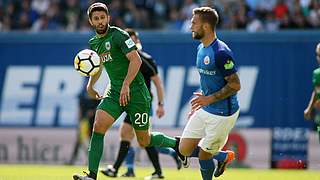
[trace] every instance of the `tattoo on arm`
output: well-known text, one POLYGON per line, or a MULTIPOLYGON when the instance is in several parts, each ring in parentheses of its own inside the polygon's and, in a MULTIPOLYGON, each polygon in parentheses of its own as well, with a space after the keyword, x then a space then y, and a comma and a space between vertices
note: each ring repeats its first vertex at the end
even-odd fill
POLYGON ((234 94, 238 91, 240 90, 240 81, 238 75, 235 73, 232 74, 224 78, 227 82, 227 84, 221 89, 217 92, 212 95, 214 98, 214 102, 216 102, 226 98, 234 94))

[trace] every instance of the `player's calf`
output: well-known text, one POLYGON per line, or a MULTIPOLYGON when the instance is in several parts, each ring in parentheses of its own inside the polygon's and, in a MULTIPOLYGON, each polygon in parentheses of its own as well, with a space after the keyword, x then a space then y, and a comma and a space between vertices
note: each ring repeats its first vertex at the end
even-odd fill
POLYGON ((180 153, 179 148, 180 138, 181 140, 181 138, 177 136, 175 137, 176 141, 176 144, 174 148, 174 149, 176 152, 178 156, 181 161, 182 164, 184 168, 188 168, 190 165, 190 157, 184 156, 184 155, 180 153))

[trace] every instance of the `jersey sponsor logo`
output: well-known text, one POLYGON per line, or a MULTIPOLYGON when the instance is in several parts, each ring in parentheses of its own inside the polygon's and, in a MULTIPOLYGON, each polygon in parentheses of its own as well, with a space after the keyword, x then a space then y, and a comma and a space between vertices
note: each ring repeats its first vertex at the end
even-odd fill
POLYGON ((101 54, 100 57, 102 60, 102 62, 111 62, 113 60, 111 54, 112 53, 106 52, 108 53, 101 54))
POLYGON ((233 68, 234 66, 234 64, 232 60, 226 60, 228 61, 224 64, 224 68, 227 70, 229 70, 233 68))
POLYGON ((210 63, 210 59, 209 56, 206 56, 204 59, 204 64, 207 65, 210 63))
POLYGON ((212 70, 212 71, 204 69, 198 68, 199 73, 207 75, 215 75, 216 73, 216 71, 212 70))
POLYGON ((108 40, 105 44, 106 51, 107 49, 108 51, 111 49, 111 45, 109 41, 108 40))
POLYGON ((125 45, 126 44, 128 48, 132 48, 135 44, 131 38, 129 38, 129 39, 125 41, 125 45))

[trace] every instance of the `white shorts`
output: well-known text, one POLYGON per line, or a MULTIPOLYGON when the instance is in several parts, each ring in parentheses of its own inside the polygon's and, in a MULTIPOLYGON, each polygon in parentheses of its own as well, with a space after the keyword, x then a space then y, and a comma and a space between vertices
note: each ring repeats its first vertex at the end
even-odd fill
POLYGON ((223 148, 227 141, 228 135, 233 127, 237 118, 239 114, 239 110, 230 116, 220 116, 207 112, 202 109, 197 110, 190 118, 188 122, 183 131, 182 138, 202 139, 201 140, 198 145, 205 151, 214 155, 223 148))

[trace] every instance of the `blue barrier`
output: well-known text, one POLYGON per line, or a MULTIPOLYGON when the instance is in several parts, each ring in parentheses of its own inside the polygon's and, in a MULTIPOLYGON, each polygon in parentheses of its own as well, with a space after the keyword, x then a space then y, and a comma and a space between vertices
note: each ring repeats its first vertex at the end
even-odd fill
MULTIPOLYGON (((73 71, 73 57, 78 51, 87 47, 87 42, 90 37, 91 33, 78 33, 46 32, 37 34, 15 32, 17 33, 0 33, 0 88, 1 92, 0 101, 0 126, 35 126, 64 127, 75 126, 77 122, 76 117, 77 95, 81 90, 80 85, 82 81, 79 75, 73 71)), ((236 63, 239 67, 241 81, 243 85, 240 99, 242 108, 240 116, 239 127, 309 127, 310 123, 303 121, 303 111, 307 104, 312 90, 311 75, 313 69, 317 67, 315 57, 315 46, 320 38, 320 33, 313 31, 288 31, 290 32, 268 33, 226 32, 218 33, 219 38, 227 42, 234 52, 236 59, 236 63)), ((157 125, 163 126, 178 127, 183 126, 189 99, 193 91, 197 90, 198 84, 195 78, 196 71, 194 67, 195 61, 197 42, 192 39, 190 34, 186 34, 162 32, 141 32, 140 35, 144 49, 152 55, 159 65, 166 89, 167 114, 164 120, 157 125)))

